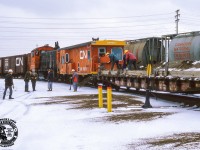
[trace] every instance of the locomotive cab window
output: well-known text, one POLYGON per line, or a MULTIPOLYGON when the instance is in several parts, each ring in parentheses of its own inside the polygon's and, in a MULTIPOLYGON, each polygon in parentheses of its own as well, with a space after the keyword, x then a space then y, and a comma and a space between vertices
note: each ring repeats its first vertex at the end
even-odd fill
POLYGON ((62 56, 61 59, 61 64, 64 64, 65 62, 65 56, 62 56))
POLYGON ((41 51, 41 53, 45 53, 45 51, 41 51))
POLYGON ((37 55, 39 55, 39 51, 37 49, 35 52, 35 55, 39 56, 37 55))
POLYGON ((69 60, 69 55, 70 54, 66 53, 66 63, 69 63, 70 59, 69 60))
POLYGON ((117 56, 119 60, 123 60, 123 49, 120 47, 113 47, 111 50, 111 52, 117 56))
POLYGON ((34 55, 34 51, 31 52, 31 57, 32 57, 36 56, 34 55))
POLYGON ((78 73, 80 70, 80 63, 78 61, 78 73))
POLYGON ((101 56, 105 55, 106 51, 106 48, 104 47, 100 47, 99 49, 98 47, 98 52, 99 56, 101 56))
POLYGON ((90 51, 87 51, 88 60, 90 60, 91 54, 90 56, 90 51))

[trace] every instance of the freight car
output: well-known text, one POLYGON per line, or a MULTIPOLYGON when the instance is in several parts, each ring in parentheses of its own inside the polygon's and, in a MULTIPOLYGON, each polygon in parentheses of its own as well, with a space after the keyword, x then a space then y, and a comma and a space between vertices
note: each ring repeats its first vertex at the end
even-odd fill
POLYGON ((60 79, 65 80, 71 75, 71 70, 74 69, 78 72, 80 79, 81 80, 90 77, 93 79, 95 79, 91 77, 97 77, 99 66, 100 60, 106 69, 110 66, 106 63, 108 61, 107 58, 103 59, 99 57, 107 52, 113 52, 117 54, 121 61, 120 63, 122 63, 122 54, 124 49, 125 43, 125 41, 107 40, 94 40, 87 42, 71 46, 62 48, 57 51, 57 72, 60 79))
POLYGON ((130 40, 126 41, 127 43, 125 47, 125 49, 127 49, 134 54, 139 61, 138 62, 139 69, 140 68, 143 66, 147 66, 150 60, 149 61, 150 57, 148 56, 151 56, 151 61, 155 64, 161 62, 164 58, 164 47, 162 43, 162 39, 159 37, 149 37, 151 38, 146 38, 134 40, 130 40))
POLYGON ((19 55, 4 57, 0 58, 0 75, 3 76, 6 74, 7 74, 8 70, 11 69, 13 70, 13 73, 14 77, 19 77, 21 76, 22 78, 27 70, 27 54, 22 54, 24 55, 19 55))
POLYGON ((141 70, 126 71, 120 74, 115 71, 101 70, 99 77, 100 81, 107 84, 114 86, 118 91, 121 86, 128 88, 134 88, 137 90, 141 89, 145 89, 149 86, 147 81, 150 79, 150 89, 158 91, 174 92, 195 93, 200 93, 200 70, 199 72, 200 65, 198 61, 200 56, 199 46, 200 46, 200 32, 193 32, 176 35, 165 35, 160 38, 149 38, 143 39, 138 42, 132 42, 131 45, 125 46, 128 48, 137 56, 139 62, 141 61, 141 65, 139 64, 140 68, 147 69, 147 64, 151 64, 153 66, 151 71, 149 71, 153 73, 148 77, 146 70, 139 69, 141 70))
MULTIPOLYGON (((162 90, 174 92, 186 92, 199 93, 200 91, 200 61, 199 63, 200 57, 200 31, 196 32, 182 33, 175 36, 169 35, 165 35, 164 38, 169 40, 170 42, 168 51, 166 51, 169 61, 162 66, 160 66, 158 74, 156 78, 159 78, 163 80, 163 86, 159 86, 157 87, 161 87, 157 89, 162 90)), ((157 84, 161 85, 161 81, 157 84)))

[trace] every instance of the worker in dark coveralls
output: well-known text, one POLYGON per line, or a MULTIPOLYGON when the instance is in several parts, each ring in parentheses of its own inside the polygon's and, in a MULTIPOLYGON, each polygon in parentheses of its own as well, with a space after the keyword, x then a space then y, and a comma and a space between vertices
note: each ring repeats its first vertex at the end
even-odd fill
POLYGON ((126 68, 127 67, 126 54, 124 54, 123 57, 123 65, 122 70, 124 71, 126 68))
POLYGON ((29 92, 29 83, 31 75, 31 71, 27 71, 24 78, 25 84, 25 92, 29 92))
POLYGON ((72 79, 74 92, 77 92, 78 82, 78 75, 76 71, 74 70, 76 69, 72 69, 72 79))
POLYGON ((125 50, 124 53, 126 55, 126 59, 125 62, 127 63, 128 69, 129 70, 133 70, 133 65, 135 70, 137 69, 136 63, 137 59, 135 55, 128 50, 125 50))
POLYGON ((36 85, 37 77, 38 79, 38 74, 34 71, 33 70, 31 74, 30 78, 31 76, 32 87, 33 91, 37 91, 35 89, 36 85))
POLYGON ((110 58, 111 66, 111 72, 113 70, 115 63, 117 66, 118 71, 120 69, 119 64, 119 60, 116 55, 112 53, 110 54, 111 53, 106 53, 106 55, 110 58))
POLYGON ((52 91, 53 77, 53 73, 52 69, 49 69, 48 72, 47 81, 48 79, 48 91, 52 91))
POLYGON ((14 89, 13 79, 13 75, 12 77, 13 71, 14 70, 10 69, 9 68, 8 73, 5 78, 5 89, 3 95, 3 99, 5 99, 7 89, 9 89, 10 92, 9 99, 15 99, 13 98, 12 97, 12 85, 14 89))

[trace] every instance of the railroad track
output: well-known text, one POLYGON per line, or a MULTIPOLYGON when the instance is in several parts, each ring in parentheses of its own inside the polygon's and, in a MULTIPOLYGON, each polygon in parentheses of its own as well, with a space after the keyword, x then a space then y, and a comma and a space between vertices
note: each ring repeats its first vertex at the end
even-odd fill
MULTIPOLYGON (((155 91, 151 91, 150 93, 150 97, 153 97, 157 99, 161 99, 174 102, 177 102, 184 105, 185 106, 193 107, 192 106, 200 107, 200 96, 198 96, 191 94, 176 93, 160 92, 155 91)), ((146 91, 144 90, 139 91, 130 89, 122 89, 124 93, 125 92, 126 92, 139 95, 144 96, 146 96, 146 91)), ((120 89, 119 93, 121 91, 120 89)))
POLYGON ((200 107, 200 96, 196 96, 191 94, 182 94, 166 93, 152 93, 158 98, 164 99, 170 101, 181 103, 182 103, 186 106, 195 106, 200 107))

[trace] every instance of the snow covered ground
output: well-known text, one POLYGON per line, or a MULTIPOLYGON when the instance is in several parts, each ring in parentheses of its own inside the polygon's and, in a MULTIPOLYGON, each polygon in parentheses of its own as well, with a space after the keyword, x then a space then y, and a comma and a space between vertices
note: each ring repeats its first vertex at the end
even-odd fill
MULTIPOLYGON (((77 93, 69 89, 69 85, 62 83, 54 83, 52 92, 47 91, 47 82, 37 81, 36 91, 32 91, 31 85, 29 85, 31 92, 27 93, 24 92, 24 81, 21 79, 14 79, 15 88, 13 92, 13 97, 16 99, 10 100, 8 98, 8 90, 6 100, 2 100, 2 98, 4 87, 4 80, 0 78, 0 119, 5 118, 9 118, 15 120, 19 131, 19 135, 13 146, 5 148, 0 146, 0 149, 6 150, 10 149, 17 150, 35 150, 39 149, 44 150, 114 150, 151 149, 200 149, 200 113, 199 109, 187 108, 178 107, 180 104, 157 100, 151 98, 151 103, 154 108, 148 109, 142 109, 140 107, 127 107, 113 108, 113 112, 107 113, 106 108, 78 109, 72 109, 76 106, 69 102, 54 103, 46 105, 44 104, 61 100, 63 98, 57 96, 74 96, 89 94, 97 94, 98 92, 96 88, 83 87, 79 88, 77 93), (119 113, 124 114, 131 111, 139 113, 158 112, 171 113, 168 115, 149 120, 142 121, 138 120, 117 121, 110 121, 104 120, 104 118, 113 116, 119 113), (151 144, 156 142, 156 140, 162 143, 161 139, 163 140, 168 138, 172 136, 169 140, 175 139, 179 139, 179 141, 171 142, 159 145, 151 144), (178 145, 183 139, 182 134, 190 135, 189 139, 192 140, 194 134, 197 138, 193 141, 187 141, 184 143, 178 145)), ((145 98, 128 94, 124 95, 131 96, 140 101, 144 102, 145 98)), ((122 93, 112 91, 114 95, 122 95, 122 93)), ((78 101, 82 99, 79 96, 79 99, 73 101, 78 101)))

